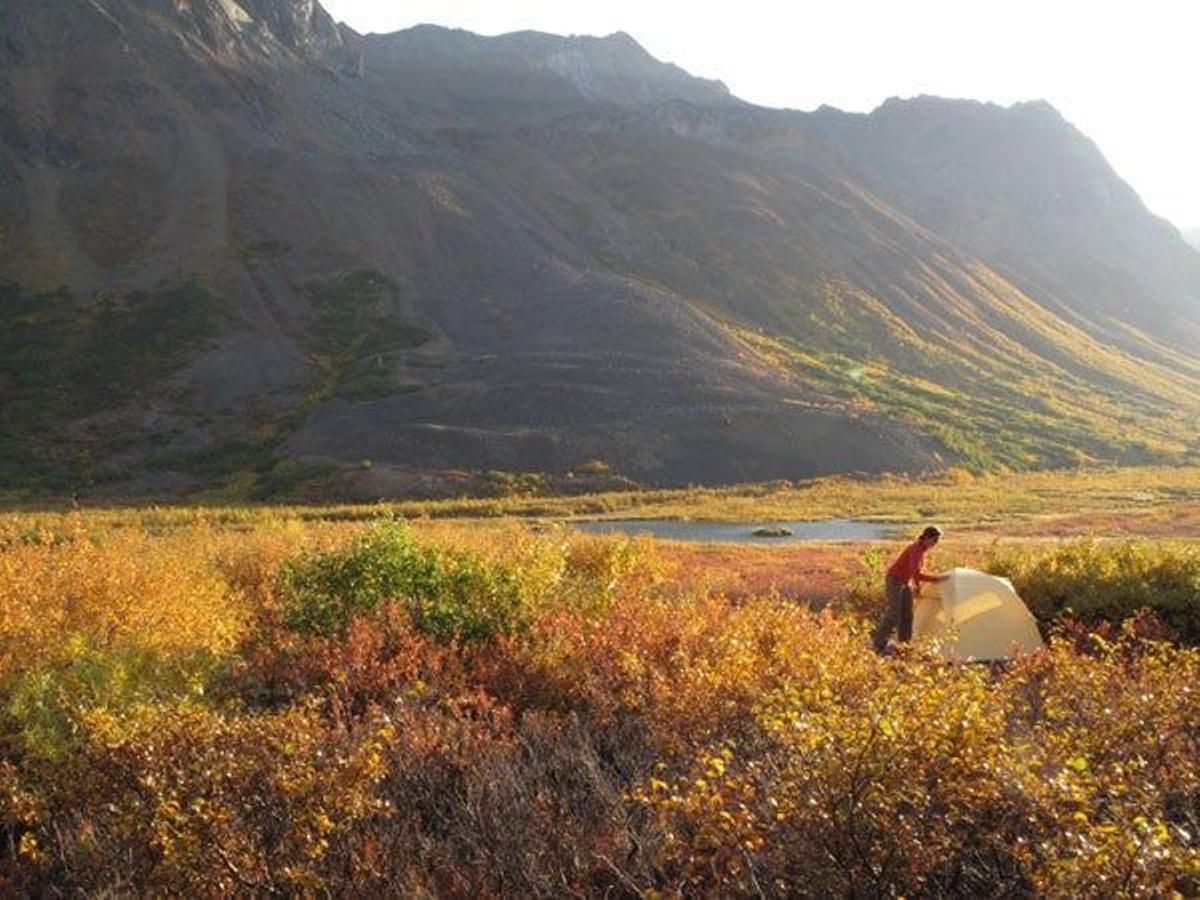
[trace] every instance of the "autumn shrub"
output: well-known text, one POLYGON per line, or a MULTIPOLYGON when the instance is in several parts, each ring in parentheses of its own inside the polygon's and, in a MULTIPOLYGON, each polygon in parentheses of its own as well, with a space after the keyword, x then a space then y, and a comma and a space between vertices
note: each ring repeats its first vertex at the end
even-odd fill
POLYGON ((242 635, 248 615, 241 599, 212 568, 202 546, 209 538, 203 532, 182 537, 156 537, 130 530, 118 530, 99 537, 91 536, 77 520, 66 534, 39 533, 0 550, 0 678, 72 655, 77 640, 99 649, 134 646, 168 655, 207 651, 217 654, 229 651, 242 635))
POLYGON ((80 893, 110 893, 132 884, 142 891, 172 894, 291 893, 556 895, 565 883, 612 887, 617 877, 601 857, 625 862, 633 847, 623 777, 600 758, 590 730, 573 715, 530 711, 520 715, 463 679, 453 651, 410 629, 397 617, 387 622, 372 616, 353 620, 344 639, 304 638, 295 693, 278 711, 229 712, 156 703, 116 717, 99 712, 84 716, 76 752, 54 766, 26 763, 10 786, 6 826, 26 848, 18 870, 28 884, 52 884, 80 893))
POLYGON ((541 611, 551 605, 598 610, 611 600, 623 579, 632 578, 643 558, 638 543, 626 540, 570 541, 560 532, 536 539, 523 530, 509 536, 501 554, 442 546, 418 540, 406 523, 391 521, 379 525, 340 548, 305 555, 286 563, 280 571, 286 624, 303 633, 329 636, 342 633, 354 615, 372 610, 389 601, 398 601, 408 610, 416 627, 440 640, 474 643, 527 627, 541 611))
POLYGON ((293 521, 280 523, 268 522, 250 531, 237 531, 221 534, 214 544, 211 555, 213 568, 233 590, 245 598, 247 608, 258 624, 266 617, 278 617, 282 602, 278 572, 287 561, 305 552, 314 553, 325 551, 350 538, 354 533, 353 527, 316 528, 293 521))
POLYGON ((211 535, 201 530, 186 537, 156 537, 130 530, 117 530, 103 535, 91 535, 80 518, 68 519, 61 530, 34 532, 0 549, 0 742, 10 751, 57 758, 75 738, 80 715, 92 709, 118 710, 134 705, 200 696, 206 680, 246 632, 249 616, 243 600, 209 564, 207 545, 211 535))
POLYGON ((867 642, 864 635, 828 611, 816 615, 802 607, 765 600, 734 604, 717 597, 686 598, 633 596, 615 602, 601 619, 566 611, 541 619, 529 634, 503 643, 474 662, 475 677, 492 693, 518 709, 549 709, 574 712, 594 727, 599 745, 613 762, 627 768, 644 763, 649 747, 671 757, 721 736, 738 738, 754 727, 753 709, 761 695, 782 685, 786 677, 808 678, 810 665, 834 675, 844 671, 849 654, 867 642))
POLYGON ((26 819, 24 867, 43 884, 56 884, 71 893, 112 895, 136 886, 138 893, 201 896, 237 893, 313 893, 340 883, 350 867, 348 837, 361 822, 387 809, 374 788, 385 774, 382 752, 395 733, 386 723, 363 727, 357 736, 331 729, 317 714, 302 705, 277 714, 231 717, 189 706, 158 705, 118 719, 99 712, 85 718, 85 736, 79 751, 43 777, 44 790, 37 811, 26 819), (53 847, 53 855, 33 851, 53 847))
POLYGON ((1037 890, 1058 896, 1101 895, 1115 890, 1130 895, 1194 895, 1200 887, 1200 732, 1200 652, 1139 639, 1128 628, 1119 640, 1104 645, 1100 653, 1077 654, 1067 641, 1054 641, 1049 651, 1031 658, 1007 675, 1003 684, 1013 697, 1014 723, 1010 744, 1023 765, 1010 767, 1013 779, 1033 805, 1033 821, 1043 839, 1022 841, 1037 890))
POLYGON ((210 683, 211 697, 219 702, 233 702, 251 709, 283 709, 306 698, 320 700, 329 719, 350 724, 374 710, 385 709, 406 698, 434 698, 468 690, 468 679, 460 655, 447 645, 416 629, 406 611, 394 605, 386 605, 372 612, 362 614, 349 621, 344 633, 336 636, 304 635, 285 630, 263 633, 244 645, 241 652, 210 683))
MULTIPOLYGON (((359 521, 308 523, 221 513, 194 521, 165 511, 140 527, 116 514, 104 529, 92 518, 0 527, 0 661, 0 895, 709 896, 1194 896, 1200 889, 1200 649, 1158 640, 1147 615, 1103 627, 1063 626, 1045 651, 1005 666, 950 665, 910 648, 884 660, 870 651, 866 624, 857 612, 768 598, 728 600, 669 569, 650 543, 521 528, 359 521)), ((1022 559, 1032 574, 1048 569, 1052 547, 1022 559)))
POLYGON ((1009 577, 1035 616, 1047 624, 1065 616, 1090 626, 1108 622, 1119 622, 1146 608, 1163 620, 1183 642, 1200 645, 1200 546, 1181 543, 1084 539, 1058 544, 1049 549, 1001 545, 994 549, 987 563, 989 571, 1009 577))
POLYGON ((389 775, 381 788, 396 810, 370 834, 371 857, 375 862, 375 881, 358 885, 362 890, 432 896, 561 896, 564 892, 612 894, 620 884, 612 863, 625 863, 636 850, 630 836, 638 813, 626 802, 623 779, 598 753, 591 733, 572 716, 532 711, 515 718, 509 709, 483 694, 447 699, 427 709, 407 704, 394 715, 397 737, 391 748, 389 775))
POLYGON ((997 674, 980 667, 939 665, 915 655, 879 663, 860 648, 848 670, 831 679, 817 666, 804 678, 765 695, 755 708, 756 732, 740 741, 714 740, 697 749, 689 766, 673 777, 670 765, 647 779, 634 795, 658 816, 655 888, 672 892, 784 896, 928 896, 1095 895, 1165 896, 1195 891, 1198 856, 1196 833, 1200 780, 1198 735, 1200 655, 1161 644, 1137 642, 1099 657, 1078 654, 1067 642, 1056 641, 1048 651, 997 674))
POLYGON ((402 522, 382 525, 341 549, 306 556, 286 564, 280 572, 285 594, 285 623, 302 633, 331 635, 343 632, 354 615, 375 609, 388 600, 403 601, 419 627, 443 639, 480 640, 513 625, 520 610, 518 583, 510 570, 489 564, 477 556, 418 545, 402 522))
POLYGON ((602 611, 619 596, 642 596, 655 593, 668 584, 668 564, 657 552, 654 542, 647 537, 604 536, 581 534, 572 534, 565 544, 564 586, 570 601, 569 606, 587 611, 602 611))
POLYGON ((79 737, 81 719, 96 710, 119 712, 145 705, 203 699, 207 683, 221 665, 220 658, 204 650, 168 656, 145 648, 130 645, 102 649, 92 646, 79 637, 66 648, 62 657, 53 663, 10 676, 5 686, 4 706, 0 709, 0 744, 7 743, 9 751, 51 759, 61 758, 79 737))
POLYGON ((660 590, 668 584, 669 567, 652 538, 578 533, 560 525, 531 527, 518 523, 463 526, 436 522, 409 523, 411 538, 420 545, 458 554, 464 554, 510 570, 517 579, 526 604, 534 614, 550 608, 578 608, 598 613, 618 595, 660 590))
POLYGON ((885 602, 883 584, 884 573, 890 560, 882 548, 871 546, 862 551, 844 575, 845 594, 842 605, 844 609, 870 618, 879 616, 885 602))

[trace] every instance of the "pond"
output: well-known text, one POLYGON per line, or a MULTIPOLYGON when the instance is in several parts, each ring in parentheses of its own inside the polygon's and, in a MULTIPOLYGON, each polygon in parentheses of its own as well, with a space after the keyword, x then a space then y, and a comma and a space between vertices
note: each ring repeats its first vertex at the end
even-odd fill
POLYGON ((615 520, 572 522, 570 526, 586 533, 641 535, 645 534, 664 539, 682 541, 767 544, 782 544, 809 541, 859 541, 889 539, 901 535, 903 527, 895 524, 842 519, 776 522, 744 522, 738 523, 643 519, 639 520, 615 520), (778 532, 771 536, 761 532, 778 532))

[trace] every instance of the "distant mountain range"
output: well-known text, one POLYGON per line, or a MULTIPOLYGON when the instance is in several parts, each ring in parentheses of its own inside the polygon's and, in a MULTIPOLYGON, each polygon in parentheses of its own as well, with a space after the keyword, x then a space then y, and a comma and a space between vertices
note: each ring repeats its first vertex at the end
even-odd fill
POLYGON ((809 477, 830 472, 1050 466, 1093 461, 1183 461, 1200 453, 1200 257, 1171 225, 1152 215, 1091 142, 1044 102, 1001 106, 927 97, 889 101, 869 115, 763 109, 649 55, 629 35, 569 38, 526 32, 491 38, 430 26, 366 37, 334 22, 315 0, 8 0, 0 59, 0 484, 10 490, 80 491, 106 495, 246 494, 263 497, 318 491, 364 497, 522 482, 510 473, 537 470, 564 484, 595 471, 661 484, 809 477))

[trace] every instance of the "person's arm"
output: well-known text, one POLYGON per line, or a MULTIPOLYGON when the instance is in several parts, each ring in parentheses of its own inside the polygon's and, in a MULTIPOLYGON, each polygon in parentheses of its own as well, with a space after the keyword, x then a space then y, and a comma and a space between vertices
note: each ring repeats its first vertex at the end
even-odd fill
POLYGON ((939 583, 949 580, 949 575, 934 576, 926 574, 918 570, 913 579, 914 588, 913 593, 914 598, 921 597, 923 584, 928 583, 939 583))

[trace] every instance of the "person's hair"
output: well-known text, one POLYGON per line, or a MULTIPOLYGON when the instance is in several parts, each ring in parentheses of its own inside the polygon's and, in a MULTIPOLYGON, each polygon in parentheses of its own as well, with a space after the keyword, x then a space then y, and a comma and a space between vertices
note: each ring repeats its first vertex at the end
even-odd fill
POLYGON ((936 526, 931 525, 924 529, 920 536, 923 539, 940 539, 942 535, 941 529, 936 526))

